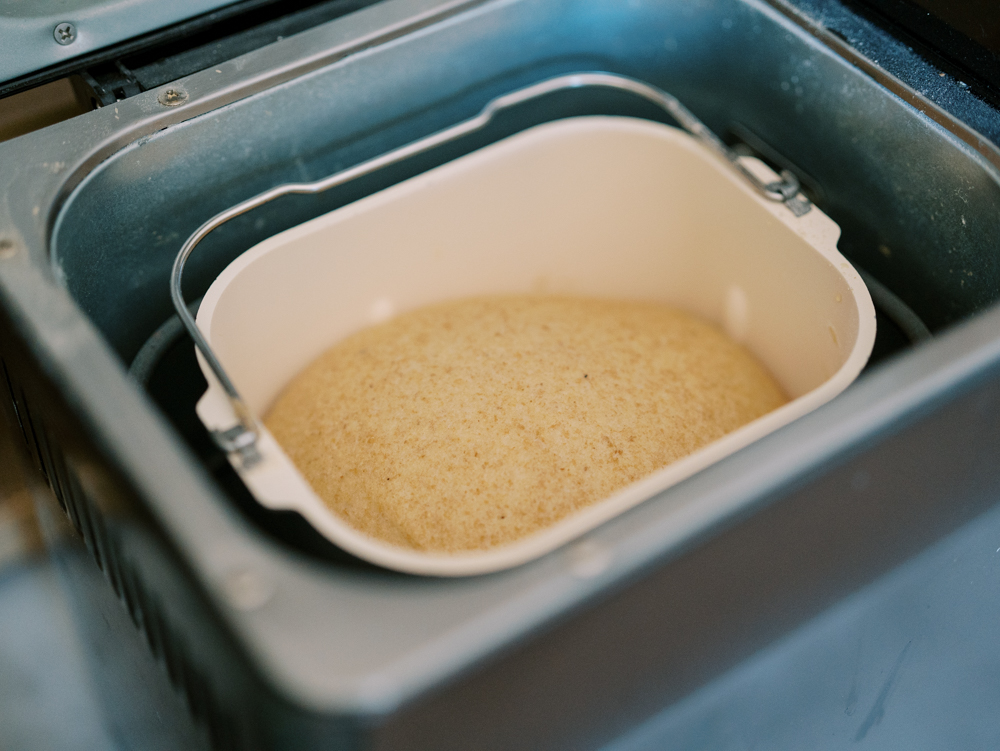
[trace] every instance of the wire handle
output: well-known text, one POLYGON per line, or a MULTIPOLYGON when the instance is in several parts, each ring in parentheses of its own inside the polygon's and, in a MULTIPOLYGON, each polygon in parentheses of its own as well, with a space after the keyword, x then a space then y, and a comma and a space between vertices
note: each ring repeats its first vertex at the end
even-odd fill
POLYGON ((350 168, 313 182, 281 184, 229 208, 206 221, 184 243, 173 264, 170 283, 171 297, 179 318, 226 393, 238 423, 225 431, 213 431, 213 439, 226 453, 238 455, 245 469, 251 467, 262 459, 256 447, 260 427, 188 310, 183 297, 181 286, 184 267, 193 250, 209 233, 230 220, 279 197, 292 194, 317 194, 481 129, 500 111, 557 91, 591 86, 623 90, 637 95, 659 106, 694 137, 728 162, 766 199, 784 204, 798 217, 810 210, 808 199, 801 195, 799 181, 787 170, 781 172, 779 181, 765 183, 743 165, 738 155, 674 97, 655 87, 632 78, 603 72, 585 72, 557 76, 502 95, 490 101, 476 116, 350 168))

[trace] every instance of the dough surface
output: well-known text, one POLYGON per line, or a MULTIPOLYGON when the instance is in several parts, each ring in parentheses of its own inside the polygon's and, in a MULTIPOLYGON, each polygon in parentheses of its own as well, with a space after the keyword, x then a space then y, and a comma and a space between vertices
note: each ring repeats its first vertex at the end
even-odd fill
POLYGON ((765 369, 747 351, 708 323, 660 304, 558 296, 513 295, 471 298, 424 307, 355 333, 328 350, 292 380, 269 411, 264 423, 330 510, 361 531, 402 547, 439 552, 482 550, 515 541, 596 502, 787 402, 784 393, 765 369))

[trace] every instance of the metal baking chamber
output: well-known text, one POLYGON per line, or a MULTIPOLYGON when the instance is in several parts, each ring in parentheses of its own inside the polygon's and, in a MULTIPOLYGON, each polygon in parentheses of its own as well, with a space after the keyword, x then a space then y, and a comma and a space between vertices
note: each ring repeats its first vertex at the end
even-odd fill
MULTIPOLYGON (((783 7, 760 1, 388 0, 235 60, 0 146, 0 344, 5 384, 27 444, 92 556, 69 543, 64 560, 92 640, 106 646, 98 679, 122 735, 145 747, 411 749, 596 748, 986 508, 998 489, 1000 333, 1000 187, 996 149, 959 124, 922 113, 828 48, 783 7), (168 278, 179 246, 205 219, 278 183, 318 179, 473 116, 493 97, 550 76, 580 70, 607 71, 645 81, 674 95, 724 140, 798 175, 808 196, 842 227, 841 252, 910 306, 936 337, 913 348, 890 318, 880 314, 875 359, 859 381, 833 402, 541 559, 507 572, 459 580, 433 580, 383 571, 338 552, 291 512, 269 512, 255 505, 193 414, 204 387, 189 340, 174 336, 168 278), (182 698, 174 721, 158 719, 136 697, 167 678, 182 698), (164 669, 135 670, 148 651, 164 669), (675 534, 677 516, 688 516, 685 535, 675 534)), ((610 114, 662 119, 655 109, 615 92, 567 92, 507 112, 482 131, 318 196, 287 196, 233 220, 206 239, 186 271, 186 298, 196 300, 234 257, 267 237, 532 125, 572 115, 610 114)))

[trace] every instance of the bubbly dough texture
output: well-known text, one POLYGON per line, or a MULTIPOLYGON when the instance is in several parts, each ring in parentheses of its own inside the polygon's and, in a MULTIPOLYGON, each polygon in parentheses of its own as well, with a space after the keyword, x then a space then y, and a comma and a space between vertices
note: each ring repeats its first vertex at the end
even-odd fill
POLYGON ((660 304, 569 297, 518 295, 471 298, 422 308, 359 332, 338 343, 301 372, 282 393, 265 418, 267 427, 330 509, 360 531, 394 544, 424 551, 447 552, 481 550, 516 541, 598 501, 787 402, 771 375, 743 348, 704 321, 660 304))

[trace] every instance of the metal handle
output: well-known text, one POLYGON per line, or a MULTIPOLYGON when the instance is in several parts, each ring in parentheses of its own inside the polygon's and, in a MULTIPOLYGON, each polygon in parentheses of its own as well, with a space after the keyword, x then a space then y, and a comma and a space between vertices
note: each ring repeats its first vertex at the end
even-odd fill
POLYGON ((811 208, 806 198, 800 196, 799 182, 792 173, 783 170, 780 181, 765 183, 745 167, 735 153, 674 97, 655 87, 632 78, 608 73, 588 72, 557 76, 528 86, 493 99, 474 117, 365 162, 314 182, 279 185, 234 206, 209 219, 188 238, 175 259, 170 282, 171 298, 181 321, 228 396, 238 421, 237 425, 225 431, 213 431, 213 438, 226 453, 237 453, 246 468, 260 460, 256 447, 259 430, 258 424, 197 326, 183 299, 181 284, 184 266, 196 246, 212 231, 230 220, 279 197, 291 194, 317 194, 481 129, 500 111, 557 91, 592 86, 628 91, 658 105, 695 138, 726 160, 767 200, 784 203, 798 217, 811 208))

